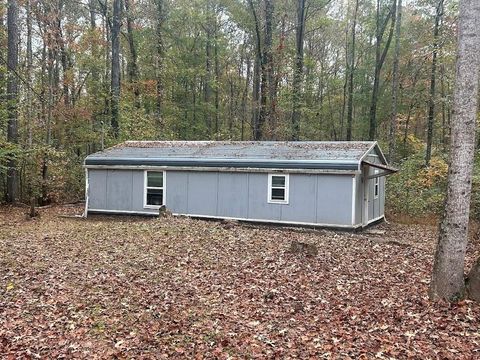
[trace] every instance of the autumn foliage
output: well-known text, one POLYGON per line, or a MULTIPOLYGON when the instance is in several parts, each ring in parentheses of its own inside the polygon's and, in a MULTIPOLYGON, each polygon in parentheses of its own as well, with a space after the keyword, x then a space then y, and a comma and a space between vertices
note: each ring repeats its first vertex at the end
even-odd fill
MULTIPOLYGON (((81 213, 82 207, 42 208, 38 219, 26 221, 24 208, 2 207, 0 211, 0 247, 3 251, 0 264, 0 353, 7 358, 203 358, 219 359, 242 358, 423 358, 464 359, 476 357, 480 307, 468 301, 447 307, 429 302, 427 296, 435 239, 435 228, 419 226, 383 225, 375 230, 357 234, 254 226, 170 217, 160 219, 94 216, 84 219, 63 218, 58 215, 81 213), (292 241, 316 246, 317 255, 291 251, 292 241)), ((470 264, 480 250, 478 241, 472 241, 467 258, 470 264)))

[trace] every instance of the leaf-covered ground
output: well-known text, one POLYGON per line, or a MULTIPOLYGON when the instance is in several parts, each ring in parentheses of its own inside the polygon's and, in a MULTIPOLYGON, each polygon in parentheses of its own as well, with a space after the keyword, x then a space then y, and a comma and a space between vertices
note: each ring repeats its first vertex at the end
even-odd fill
MULTIPOLYGON (((165 358, 393 358, 475 358, 480 356, 479 306, 468 301, 451 307, 430 304, 426 296, 431 268, 435 231, 430 227, 389 224, 375 228, 386 232, 354 234, 241 225, 227 226, 221 223, 181 218, 154 219, 116 216, 91 216, 87 220, 59 217, 60 213, 82 213, 79 207, 59 207, 42 210, 40 219, 26 220, 23 209, 3 207, 0 212, 0 355, 7 358, 165 358), (319 255, 313 258, 287 252, 292 239, 317 245, 319 255)), ((470 263, 480 247, 473 242, 468 251, 470 263)))

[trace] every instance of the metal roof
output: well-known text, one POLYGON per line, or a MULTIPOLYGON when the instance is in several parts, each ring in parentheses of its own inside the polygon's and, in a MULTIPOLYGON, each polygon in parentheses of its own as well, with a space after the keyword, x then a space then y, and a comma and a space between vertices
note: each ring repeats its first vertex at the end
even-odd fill
POLYGON ((264 141, 260 142, 245 141, 128 141, 118 145, 88 156, 85 160, 85 165, 120 165, 198 167, 222 167, 255 168, 308 169, 358 170, 362 160, 372 149, 377 148, 377 152, 385 164, 386 162, 376 142, 371 141, 333 142, 317 142, 313 141, 291 142, 264 141))

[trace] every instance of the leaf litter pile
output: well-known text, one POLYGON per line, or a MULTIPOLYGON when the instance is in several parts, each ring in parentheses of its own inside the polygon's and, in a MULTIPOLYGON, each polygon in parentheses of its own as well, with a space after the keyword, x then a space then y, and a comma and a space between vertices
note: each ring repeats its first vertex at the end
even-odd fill
MULTIPOLYGON (((220 359, 255 358, 473 358, 480 357, 479 306, 467 300, 452 306, 430 304, 427 296, 435 239, 435 229, 423 226, 385 224, 366 232, 354 234, 349 233, 241 225, 173 217, 161 219, 115 216, 92 216, 87 219, 74 219, 58 216, 82 212, 80 208, 57 207, 41 210, 41 218, 26 220, 25 209, 4 207, 0 211, 0 355, 6 358, 216 358, 220 359), (290 253, 292 240, 315 245, 319 252, 313 256, 290 253)), ((469 264, 479 252, 475 242, 468 250, 469 264)))

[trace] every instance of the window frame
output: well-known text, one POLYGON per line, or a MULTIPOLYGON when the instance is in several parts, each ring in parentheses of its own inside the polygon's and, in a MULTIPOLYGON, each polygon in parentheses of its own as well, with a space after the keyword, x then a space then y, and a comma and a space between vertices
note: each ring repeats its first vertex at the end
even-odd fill
POLYGON ((144 208, 151 209, 158 209, 162 206, 165 205, 166 185, 166 171, 152 170, 144 170, 144 195, 143 204, 144 208), (160 205, 153 205, 147 204, 147 195, 148 189, 153 189, 162 190, 162 204, 160 205), (151 172, 162 173, 163 185, 164 186, 160 187, 148 186, 148 172, 151 172))
MULTIPOLYGON (((378 199, 379 198, 380 188, 380 176, 376 176, 374 179, 374 199, 378 199)), ((375 175, 377 175, 379 174, 379 170, 377 169, 375 169, 374 172, 375 175)))
POLYGON ((268 174, 268 185, 267 202, 273 204, 289 204, 289 174, 277 173, 270 173, 272 174, 268 174), (285 198, 284 200, 272 199, 272 190, 275 189, 284 189, 285 193, 285 198), (284 177, 285 181, 285 186, 283 187, 272 186, 272 178, 275 176, 284 177))

